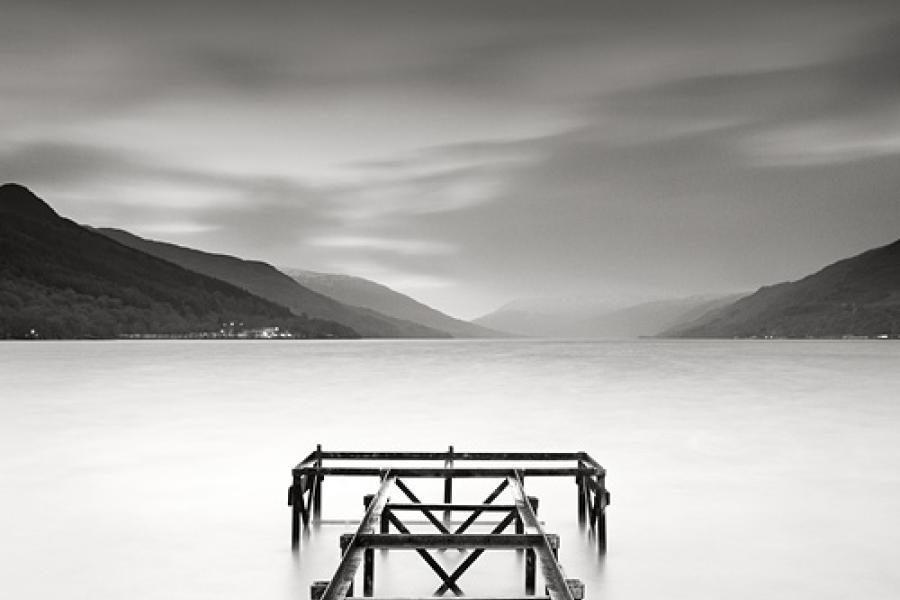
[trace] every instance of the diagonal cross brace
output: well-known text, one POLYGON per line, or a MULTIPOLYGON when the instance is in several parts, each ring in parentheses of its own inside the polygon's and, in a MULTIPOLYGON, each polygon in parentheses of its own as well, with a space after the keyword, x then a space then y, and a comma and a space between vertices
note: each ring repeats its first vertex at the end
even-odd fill
MULTIPOLYGON (((484 510, 476 510, 456 529, 455 534, 460 534, 470 527, 482 513, 484 510)), ((483 502, 483 504, 491 504, 505 489, 509 483, 507 479, 503 479, 500 483, 483 502)))
MULTIPOLYGON (((455 583, 442 567, 435 560, 428 551, 422 548, 417 548, 416 551, 443 581, 445 586, 444 590, 450 589, 458 596, 462 596, 463 592, 455 583)), ((402 534, 409 534, 410 530, 391 512, 386 512, 387 517, 402 534)))
MULTIPOLYGON (((449 577, 444 579, 444 583, 436 590, 434 595, 438 596, 442 595, 455 584, 455 583, 464 573, 484 552, 485 548, 480 548, 473 551, 454 571, 449 577)), ((511 511, 491 532, 491 534, 501 534, 514 520, 517 515, 511 511)))
MULTIPOLYGON (((438 528, 442 533, 449 534, 450 532, 442 522, 429 510, 422 510, 422 512, 428 520, 438 528)), ((399 479, 395 481, 396 486, 408 497, 410 501, 416 504, 421 504, 421 502, 405 484, 404 482, 399 479)))

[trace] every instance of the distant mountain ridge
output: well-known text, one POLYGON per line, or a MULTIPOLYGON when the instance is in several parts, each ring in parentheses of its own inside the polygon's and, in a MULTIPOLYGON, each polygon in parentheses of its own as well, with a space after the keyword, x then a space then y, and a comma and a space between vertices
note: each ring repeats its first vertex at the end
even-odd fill
POLYGON ((457 338, 484 338, 507 337, 507 334, 449 316, 386 286, 363 278, 347 275, 324 273, 298 269, 283 269, 284 272, 306 287, 348 305, 367 308, 392 317, 414 322, 446 332, 457 338))
POLYGON ((107 338, 135 334, 193 334, 218 331, 224 322, 242 323, 246 327, 277 327, 290 330, 301 337, 359 337, 353 329, 331 321, 296 316, 284 307, 253 295, 228 283, 193 272, 126 246, 60 216, 46 203, 25 187, 15 184, 0 185, 0 338, 79 338, 92 337, 107 338))
POLYGON ((705 315, 691 323, 668 330, 663 335, 673 337, 821 337, 900 335, 900 240, 834 263, 800 280, 761 288, 755 293, 705 315))
POLYGON ((149 240, 119 229, 100 228, 98 232, 120 243, 195 272, 222 280, 286 307, 296 314, 336 321, 354 329, 363 337, 384 338, 445 338, 451 336, 446 332, 405 320, 398 319, 364 308, 350 306, 307 288, 267 263, 247 260, 223 254, 215 254, 164 242, 149 240))
POLYGON ((579 338, 632 338, 655 335, 682 322, 691 321, 708 311, 735 300, 741 295, 705 295, 685 298, 659 300, 623 306, 599 299, 583 298, 545 298, 510 302, 494 312, 475 320, 476 323, 534 337, 579 338))

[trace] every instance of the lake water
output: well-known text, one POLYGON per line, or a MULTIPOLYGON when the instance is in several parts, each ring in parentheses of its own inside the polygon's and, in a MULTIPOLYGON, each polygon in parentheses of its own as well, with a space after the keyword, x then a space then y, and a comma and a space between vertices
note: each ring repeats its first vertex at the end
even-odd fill
MULTIPOLYGON (((338 534, 353 527, 334 522, 360 517, 362 497, 376 482, 326 480, 324 516, 329 522, 305 541, 299 557, 290 553, 287 496, 291 467, 319 443, 328 449, 500 450, 586 450, 607 468, 612 501, 609 511, 609 552, 601 559, 575 521, 575 487, 572 481, 528 481, 529 492, 541 497, 540 515, 549 530, 562 534, 561 561, 569 575, 586 581, 587 599, 896 599, 900 591, 900 342, 630 341, 76 342, 0 343, 0 595, 9 598, 250 599, 308 599, 310 579, 328 579, 338 560, 338 534)), ((414 553, 394 553, 377 564, 376 593, 429 594, 437 579, 414 553)), ((521 556, 509 551, 492 553, 459 581, 467 592, 521 593, 521 556)), ((437 488, 422 487, 420 496, 438 501, 437 488)), ((440 556, 448 565, 459 558, 454 549, 440 556)), ((472 501, 484 490, 472 488, 472 501)))

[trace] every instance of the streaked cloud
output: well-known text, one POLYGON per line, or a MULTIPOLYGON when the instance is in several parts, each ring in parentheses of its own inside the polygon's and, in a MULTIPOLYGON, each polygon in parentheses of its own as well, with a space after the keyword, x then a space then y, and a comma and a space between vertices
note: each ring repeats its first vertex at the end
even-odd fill
POLYGON ((140 6, 103 0, 49 1, 6 6, 0 29, 0 177, 31 185, 61 211, 81 222, 129 228, 139 234, 296 267, 349 272, 392 284, 460 315, 473 316, 517 296, 544 296, 551 292, 632 297, 742 290, 803 274, 825 263, 896 238, 900 229, 898 158, 900 151, 900 6, 894 0, 769 0, 740 4, 710 0, 566 3, 507 1, 328 3, 267 0, 251 5, 230 0, 140 6))
POLYGON ((328 237, 313 237, 306 242, 310 245, 326 248, 340 249, 363 250, 377 253, 382 252, 404 255, 443 255, 456 253, 457 248, 451 244, 428 240, 382 238, 378 237, 350 236, 339 235, 328 237))

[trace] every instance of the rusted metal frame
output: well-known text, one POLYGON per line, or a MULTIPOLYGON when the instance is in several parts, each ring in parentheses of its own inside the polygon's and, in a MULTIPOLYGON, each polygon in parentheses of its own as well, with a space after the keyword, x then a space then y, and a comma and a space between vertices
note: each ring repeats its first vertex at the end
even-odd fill
MULTIPOLYGON (((499 485, 487 496, 483 502, 483 504, 488 505, 492 504, 495 499, 504 491, 509 484, 507 479, 503 479, 499 485)), ((476 509, 455 531, 456 534, 461 534, 473 524, 482 513, 484 509, 476 509)))
MULTIPOLYGON (((479 547, 466 558, 450 575, 449 580, 444 580, 444 583, 435 591, 435 595, 441 595, 445 593, 485 551, 485 548, 479 547)), ((515 514, 511 512, 492 530, 490 535, 494 535, 501 534, 514 520, 515 514)), ((499 536, 503 538, 508 536, 499 536)), ((474 536, 465 536, 468 537, 476 537, 474 536)))
POLYGON ((517 472, 509 481, 514 497, 518 513, 526 529, 536 533, 542 541, 535 548, 540 558, 541 570, 547 585, 548 592, 552 600, 574 600, 560 566, 555 557, 550 543, 533 510, 530 502, 524 490, 523 477, 522 472, 517 472))
MULTIPOLYGON (((460 596, 464 593, 454 582, 449 579, 450 577, 440 564, 436 561, 424 547, 418 546, 414 549, 441 579, 454 594, 460 596)), ((391 511, 386 514, 391 523, 405 536, 414 537, 409 530, 391 511)), ((394 537, 396 540, 396 534, 392 536, 382 534, 382 537, 394 537)), ((377 546, 382 548, 387 546, 377 546)))
MULTIPOLYGON (((429 510, 423 509, 422 511, 425 517, 440 531, 446 534, 450 533, 446 526, 429 510)), ((421 504, 421 502, 415 495, 406 485, 403 481, 398 478, 395 482, 396 486, 408 497, 410 501, 416 504, 421 504)))
POLYGON ((381 515, 383 509, 388 500, 388 492, 396 478, 389 470, 383 470, 381 474, 381 483, 377 492, 367 507, 366 512, 350 542, 333 577, 322 595, 322 600, 341 600, 345 598, 361 561, 364 549, 359 543, 360 537, 373 530, 381 515))

